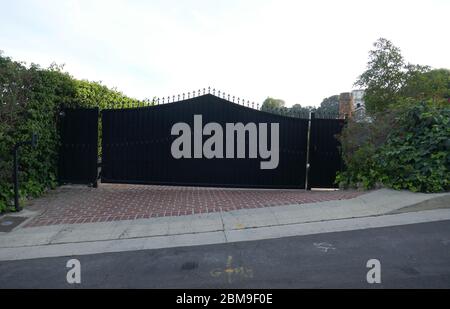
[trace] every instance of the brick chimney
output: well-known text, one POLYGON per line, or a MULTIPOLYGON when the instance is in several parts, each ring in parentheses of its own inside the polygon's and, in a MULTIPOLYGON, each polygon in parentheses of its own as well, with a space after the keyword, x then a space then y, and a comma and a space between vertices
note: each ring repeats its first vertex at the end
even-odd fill
POLYGON ((353 98, 350 92, 344 92, 339 95, 339 118, 344 118, 346 117, 351 118, 354 111, 353 102, 353 98))

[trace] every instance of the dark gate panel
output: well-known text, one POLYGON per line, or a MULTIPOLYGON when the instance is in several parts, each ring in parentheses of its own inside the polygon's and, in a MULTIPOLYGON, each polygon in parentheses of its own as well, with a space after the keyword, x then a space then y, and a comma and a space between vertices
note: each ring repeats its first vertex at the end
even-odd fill
POLYGON ((336 137, 336 135, 340 133, 344 125, 344 119, 311 119, 310 144, 310 168, 308 178, 308 188, 335 188, 338 186, 334 183, 337 171, 341 170, 343 165, 339 149, 340 144, 336 137))
POLYGON ((95 184, 97 179, 98 138, 98 118, 99 114, 98 107, 94 109, 64 109, 60 114, 60 133, 61 141, 59 157, 59 168, 58 178, 60 183, 95 184))
MULTIPOLYGON (((305 172, 308 120, 287 117, 259 111, 230 102, 212 95, 205 95, 179 102, 131 109, 112 109, 102 111, 102 182, 216 186, 245 187, 305 188, 305 172), (207 158, 195 159, 174 159, 171 154, 171 144, 178 136, 171 136, 171 128, 175 123, 182 122, 189 124, 193 130, 194 114, 203 115, 203 125, 210 122, 219 123, 224 129, 226 123, 268 123, 279 123, 279 139, 280 147, 278 168, 270 170, 260 170, 260 162, 265 159, 229 159, 207 158)), ((246 152, 248 158, 248 138, 246 152)), ((208 137, 202 137, 204 142, 208 137)))

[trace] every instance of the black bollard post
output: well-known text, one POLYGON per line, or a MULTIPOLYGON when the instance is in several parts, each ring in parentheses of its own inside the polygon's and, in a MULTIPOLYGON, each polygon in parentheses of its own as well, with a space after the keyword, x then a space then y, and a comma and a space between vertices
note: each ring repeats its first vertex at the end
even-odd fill
POLYGON ((18 212, 21 210, 19 203, 19 194, 18 189, 19 191, 18 184, 18 151, 19 145, 15 145, 13 152, 14 168, 13 167, 14 173, 13 171, 14 187, 14 201, 15 211, 18 212))

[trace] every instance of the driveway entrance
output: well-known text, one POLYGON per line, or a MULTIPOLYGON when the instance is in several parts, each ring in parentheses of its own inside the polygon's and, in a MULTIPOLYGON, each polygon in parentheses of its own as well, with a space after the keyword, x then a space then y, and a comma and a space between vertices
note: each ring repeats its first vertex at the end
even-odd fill
POLYGON ((296 204, 301 204, 354 198, 364 193, 356 191, 319 191, 264 189, 242 189, 220 188, 163 186, 112 184, 100 184, 98 188, 92 188, 81 186, 62 186, 47 196, 36 200, 27 209, 39 211, 39 215, 27 223, 26 227, 62 224, 70 224, 142 219, 152 217, 179 216, 226 211, 296 204))

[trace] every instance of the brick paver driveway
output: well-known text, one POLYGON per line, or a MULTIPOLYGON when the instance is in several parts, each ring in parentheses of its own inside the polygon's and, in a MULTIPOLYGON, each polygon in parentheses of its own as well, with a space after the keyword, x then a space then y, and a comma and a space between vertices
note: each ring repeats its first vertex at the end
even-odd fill
POLYGON ((68 186, 59 188, 46 197, 33 201, 30 210, 40 210, 40 214, 27 223, 26 227, 50 225, 113 221, 168 216, 176 216, 254 208, 293 204, 299 204, 333 200, 350 199, 362 194, 362 192, 352 191, 321 191, 285 190, 239 189, 162 186, 100 184, 98 188, 93 188, 78 186, 68 186))

